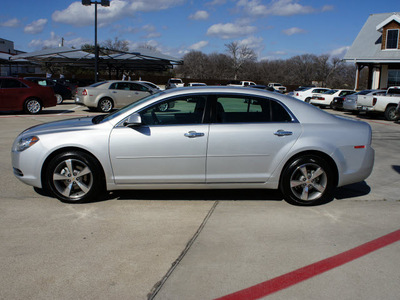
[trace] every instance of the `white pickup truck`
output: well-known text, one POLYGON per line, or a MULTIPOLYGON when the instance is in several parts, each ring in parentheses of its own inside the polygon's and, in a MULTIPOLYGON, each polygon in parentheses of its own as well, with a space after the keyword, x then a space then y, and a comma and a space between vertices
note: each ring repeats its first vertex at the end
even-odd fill
POLYGON ((359 99, 358 98, 357 107, 358 111, 362 112, 371 113, 383 113, 386 119, 390 121, 396 120, 396 116, 395 112, 396 108, 400 101, 400 87, 390 87, 386 92, 386 94, 382 96, 365 96, 359 99))

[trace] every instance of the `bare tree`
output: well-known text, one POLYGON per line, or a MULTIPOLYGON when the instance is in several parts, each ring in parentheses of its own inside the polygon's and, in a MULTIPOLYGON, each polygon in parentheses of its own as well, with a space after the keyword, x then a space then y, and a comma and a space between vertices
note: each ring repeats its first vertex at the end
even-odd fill
POLYGON ((104 48, 104 50, 108 51, 112 54, 113 50, 125 52, 128 52, 129 50, 129 46, 128 48, 129 42, 125 40, 119 40, 118 36, 113 39, 115 40, 109 39, 108 39, 101 44, 102 48, 104 48))
POLYGON ((208 59, 207 55, 199 51, 192 50, 184 56, 183 61, 184 59, 184 65, 180 66, 177 72, 188 78, 203 79, 207 79, 207 71, 209 66, 208 59))
POLYGON ((228 44, 225 44, 226 50, 231 57, 232 59, 232 67, 234 74, 235 81, 238 77, 239 72, 242 68, 243 66, 246 62, 255 61, 257 57, 253 49, 250 48, 246 45, 239 46, 239 42, 232 42, 228 44))

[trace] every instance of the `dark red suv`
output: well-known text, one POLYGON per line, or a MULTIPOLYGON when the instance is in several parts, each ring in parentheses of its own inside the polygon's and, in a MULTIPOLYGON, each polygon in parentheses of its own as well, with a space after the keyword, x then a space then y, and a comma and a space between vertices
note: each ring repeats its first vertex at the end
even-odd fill
POLYGON ((30 114, 36 114, 40 112, 43 107, 47 107, 56 106, 57 100, 51 87, 44 87, 30 81, 21 78, 5 77, 0 77, 0 111, 23 111, 30 114))

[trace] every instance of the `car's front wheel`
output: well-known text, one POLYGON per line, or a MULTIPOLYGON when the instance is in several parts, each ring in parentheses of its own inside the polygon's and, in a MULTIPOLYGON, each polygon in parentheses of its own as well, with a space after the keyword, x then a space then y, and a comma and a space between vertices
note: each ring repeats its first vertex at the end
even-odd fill
POLYGON ((50 191, 60 200, 67 203, 81 203, 90 201, 99 200, 104 191, 104 181, 102 176, 103 172, 97 161, 91 156, 83 152, 77 151, 70 151, 61 153, 52 158, 47 167, 45 179, 45 188, 50 191))
POLYGON ((280 185, 281 192, 283 193, 285 201, 291 204, 295 205, 310 206, 325 203, 333 200, 333 193, 335 189, 335 181, 334 174, 329 164, 325 160, 318 156, 312 155, 304 155, 304 156, 296 158, 287 165, 282 174, 280 185))
POLYGON ((387 107, 384 113, 386 120, 391 121, 395 121, 397 117, 396 116, 396 106, 392 105, 387 107))

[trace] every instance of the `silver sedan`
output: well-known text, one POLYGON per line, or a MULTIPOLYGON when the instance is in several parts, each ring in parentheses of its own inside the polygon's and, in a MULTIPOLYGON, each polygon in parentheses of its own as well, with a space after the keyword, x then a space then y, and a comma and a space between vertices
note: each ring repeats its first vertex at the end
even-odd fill
POLYGON ((139 100, 158 91, 146 84, 141 82, 111 80, 96 83, 86 87, 77 88, 75 98, 75 103, 79 105, 85 105, 91 110, 97 110, 101 112, 109 112, 115 108, 120 108, 126 105, 139 100))
POLYGON ((12 148, 12 163, 15 176, 25 183, 47 191, 62 201, 70 203, 91 201, 101 199, 106 191, 137 189, 280 189, 286 201, 296 205, 315 205, 331 201, 336 187, 362 181, 370 175, 374 160, 374 151, 371 147, 371 128, 367 123, 334 116, 296 99, 264 90, 228 87, 196 87, 183 89, 173 89, 149 96, 110 114, 47 123, 26 130, 17 137, 12 148), (160 105, 174 108, 163 111, 159 109, 160 105))

